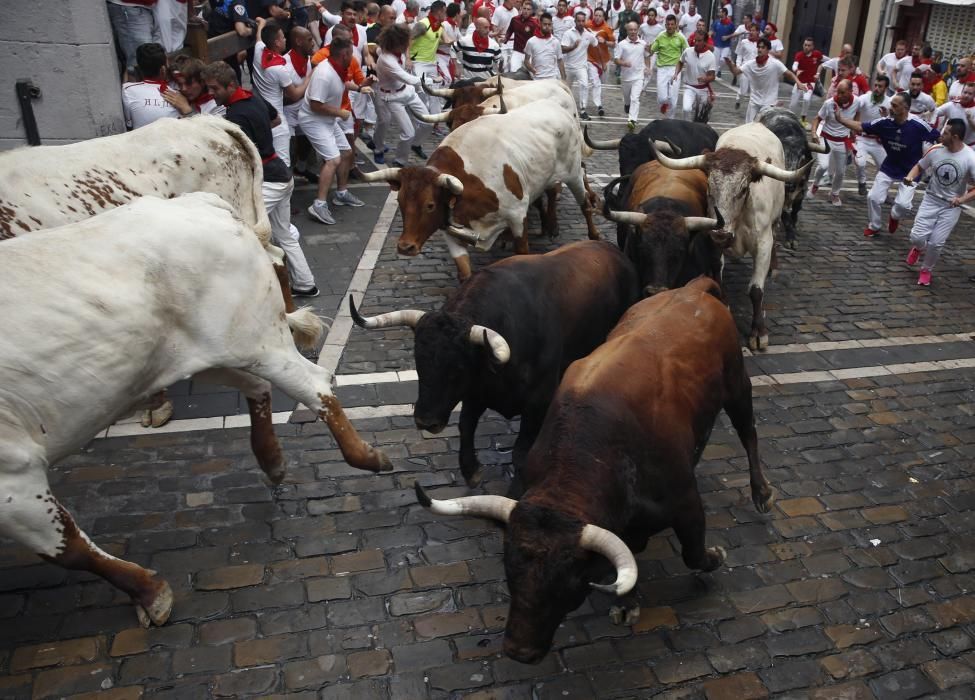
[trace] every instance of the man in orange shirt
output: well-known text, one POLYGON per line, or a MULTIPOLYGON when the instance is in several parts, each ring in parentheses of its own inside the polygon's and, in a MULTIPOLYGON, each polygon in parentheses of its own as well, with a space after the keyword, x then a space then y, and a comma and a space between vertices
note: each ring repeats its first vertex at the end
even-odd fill
POLYGON ((592 18, 587 24, 587 28, 595 34, 598 42, 596 46, 589 47, 587 56, 589 76, 589 82, 594 103, 596 104, 598 116, 604 116, 601 97, 601 81, 604 71, 612 58, 613 48, 616 42, 616 36, 614 31, 605 20, 605 10, 597 7, 593 12, 592 18))
MULTIPOLYGON (((357 59, 353 55, 347 71, 348 80, 346 84, 346 90, 342 97, 341 109, 352 112, 352 108, 349 90, 356 90, 369 95, 372 91, 371 86, 375 77, 364 75, 357 59)), ((350 145, 355 153, 355 143, 361 124, 361 120, 356 120, 354 116, 343 122, 342 128, 350 145)), ((312 56, 312 63, 313 67, 328 59, 330 54, 330 45, 325 45, 312 56)), ((351 40, 351 33, 342 23, 332 27, 332 38, 341 37, 351 40)), ((354 165, 350 169, 350 175, 358 180, 360 173, 354 165)))

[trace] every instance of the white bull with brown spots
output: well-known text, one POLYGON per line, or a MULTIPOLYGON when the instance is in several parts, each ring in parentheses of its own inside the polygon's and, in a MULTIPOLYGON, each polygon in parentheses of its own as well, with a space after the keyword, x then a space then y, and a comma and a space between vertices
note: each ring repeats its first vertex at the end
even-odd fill
POLYGON ((529 206, 544 194, 548 194, 548 206, 542 223, 548 235, 557 235, 556 196, 562 182, 568 187, 585 216, 590 239, 599 240, 599 235, 592 218, 593 196, 588 188, 582 158, 592 152, 584 145, 581 131, 574 116, 556 102, 544 101, 506 114, 484 115, 453 130, 431 155, 426 165, 384 169, 364 176, 366 181, 386 181, 397 191, 403 218, 403 230, 396 248, 401 255, 416 256, 432 233, 443 229, 447 234, 447 244, 462 280, 471 275, 470 259, 465 243, 487 251, 504 231, 510 230, 518 253, 527 253, 526 223, 529 206))
POLYGON ((4 333, 0 335, 0 532, 54 563, 95 573, 132 596, 143 624, 164 624, 174 602, 169 585, 141 566, 111 557, 94 545, 50 492, 46 468, 79 449, 101 431, 161 389, 183 378, 197 377, 239 388, 247 397, 252 415, 265 414, 267 432, 253 431, 252 444, 259 463, 273 484, 285 477, 283 453, 270 426, 270 392, 273 384, 323 418, 349 464, 372 472, 392 469, 387 457, 361 440, 331 390, 331 373, 304 358, 295 348, 292 331, 321 334, 322 322, 307 309, 287 314, 273 268, 253 231, 233 215, 230 207, 214 195, 199 193, 166 200, 149 197, 79 223, 45 231, 45 235, 20 237, 0 245, 0 318, 4 318, 4 333), (38 264, 45 270, 43 284, 36 282, 38 264))

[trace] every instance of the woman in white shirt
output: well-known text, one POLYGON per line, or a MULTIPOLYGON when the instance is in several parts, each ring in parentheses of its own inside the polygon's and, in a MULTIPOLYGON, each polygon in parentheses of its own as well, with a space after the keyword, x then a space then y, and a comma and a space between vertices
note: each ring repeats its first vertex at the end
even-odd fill
MULTIPOLYGON (((410 32, 403 25, 393 25, 383 30, 377 38, 379 57, 376 64, 379 116, 374 138, 377 149, 383 149, 387 125, 393 121, 401 131, 393 163, 395 167, 404 167, 408 162, 411 149, 419 157, 425 160, 426 156, 420 145, 432 127, 414 119, 412 114, 428 114, 426 106, 417 94, 415 86, 422 80, 405 69, 406 54, 410 41, 410 32)), ((384 162, 383 150, 376 150, 373 159, 380 164, 384 162)))

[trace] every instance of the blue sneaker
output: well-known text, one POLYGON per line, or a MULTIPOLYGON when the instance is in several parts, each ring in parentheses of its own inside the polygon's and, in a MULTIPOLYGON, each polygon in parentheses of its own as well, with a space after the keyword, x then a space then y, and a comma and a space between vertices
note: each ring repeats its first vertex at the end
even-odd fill
POLYGON ((378 152, 374 151, 373 154, 374 164, 381 165, 385 164, 385 152, 378 152))

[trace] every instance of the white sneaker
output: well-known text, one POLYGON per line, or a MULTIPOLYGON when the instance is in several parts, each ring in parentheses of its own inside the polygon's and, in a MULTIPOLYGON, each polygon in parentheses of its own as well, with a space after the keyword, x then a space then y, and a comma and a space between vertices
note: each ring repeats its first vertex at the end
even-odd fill
POLYGON ((324 224, 329 225, 337 224, 331 213, 327 203, 323 202, 320 203, 314 202, 308 208, 308 212, 311 217, 324 224))
POLYGON ((340 206, 361 207, 365 205, 363 201, 359 199, 350 191, 346 190, 344 194, 337 191, 333 197, 332 202, 335 206, 340 206))
POLYGON ((829 196, 829 200, 831 204, 835 207, 842 207, 842 202, 840 198, 839 194, 832 194, 832 192, 829 196))

